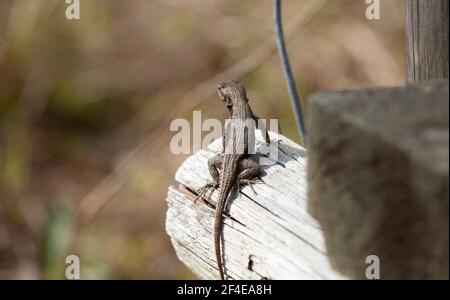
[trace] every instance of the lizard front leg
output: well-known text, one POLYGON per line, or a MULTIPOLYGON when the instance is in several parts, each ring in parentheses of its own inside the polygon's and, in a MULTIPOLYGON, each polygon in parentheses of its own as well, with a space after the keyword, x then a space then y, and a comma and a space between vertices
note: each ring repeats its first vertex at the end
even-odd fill
POLYGON ((260 118, 252 113, 252 117, 256 123, 256 126, 259 131, 260 131, 263 136, 265 140, 266 144, 270 144, 270 137, 267 129, 263 121, 259 122, 259 120, 264 120, 260 118))
MULTIPOLYGON (((270 137, 267 129, 263 121, 260 124, 259 120, 264 120, 260 118, 252 113, 252 118, 255 120, 257 128, 261 133, 265 139, 266 144, 269 145, 270 145, 272 141, 271 142, 270 137)), ((278 149, 284 154, 288 156, 288 155, 280 146, 280 145, 282 142, 282 140, 274 140, 277 144, 278 149)))

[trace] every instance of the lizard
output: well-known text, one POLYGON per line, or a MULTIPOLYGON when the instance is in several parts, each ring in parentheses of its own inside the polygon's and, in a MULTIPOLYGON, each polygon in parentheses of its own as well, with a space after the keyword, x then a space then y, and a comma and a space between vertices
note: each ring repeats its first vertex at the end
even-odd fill
MULTIPOLYGON (((208 160, 208 169, 210 174, 213 179, 213 183, 208 183, 198 191, 198 196, 196 200, 204 194, 206 190, 219 188, 219 195, 216 203, 213 230, 214 240, 214 245, 217 264, 221 280, 225 279, 221 253, 221 247, 220 243, 223 213, 226 202, 233 187, 235 187, 238 194, 241 185, 250 185, 254 192, 252 184, 258 182, 264 182, 258 176, 261 170, 260 165, 249 158, 249 154, 253 146, 249 143, 254 143, 254 128, 248 125, 247 121, 252 120, 256 121, 260 118, 254 115, 250 107, 245 88, 239 81, 233 80, 222 82, 218 87, 218 93, 219 97, 224 103, 229 112, 229 123, 225 127, 222 139, 223 153, 214 156, 208 160)), ((263 124, 259 124, 258 129, 262 131, 266 143, 271 144, 267 130, 263 124)), ((211 198, 212 190, 209 195, 211 198)))

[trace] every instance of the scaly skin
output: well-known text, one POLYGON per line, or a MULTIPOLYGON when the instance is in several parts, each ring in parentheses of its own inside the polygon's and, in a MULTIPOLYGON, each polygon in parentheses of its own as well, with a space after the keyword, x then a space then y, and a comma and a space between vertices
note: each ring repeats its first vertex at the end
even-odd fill
MULTIPOLYGON (((225 279, 221 254, 221 243, 220 243, 222 220, 225 204, 231 191, 233 186, 237 186, 239 191, 239 184, 253 184, 260 171, 260 166, 255 162, 248 158, 249 141, 254 141, 254 130, 249 130, 246 125, 247 120, 256 120, 257 118, 251 111, 246 94, 245 88, 237 81, 228 81, 219 85, 218 92, 220 98, 225 102, 226 106, 230 113, 229 124, 223 138, 224 153, 216 156, 212 158, 208 161, 209 171, 215 182, 211 187, 219 186, 220 191, 216 206, 214 224, 214 245, 217 264, 221 280, 225 279)), ((265 141, 269 141, 268 134, 265 141)))

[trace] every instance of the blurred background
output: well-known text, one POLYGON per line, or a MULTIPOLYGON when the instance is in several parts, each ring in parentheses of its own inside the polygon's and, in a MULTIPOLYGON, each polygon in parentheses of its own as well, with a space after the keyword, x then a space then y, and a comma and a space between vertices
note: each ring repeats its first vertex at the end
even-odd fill
MULTIPOLYGON (((169 124, 175 118, 192 119, 193 109, 202 110, 202 117, 224 119, 227 113, 216 95, 216 85, 223 79, 239 79, 246 85, 253 110, 261 117, 278 118, 283 134, 299 142, 280 65, 274 46, 271 0, 238 0, 99 0, 81 1, 81 19, 69 21, 65 16, 66 5, 64 0, 1 0, 0 5, 0 279, 64 279, 65 257, 72 253, 81 258, 81 279, 186 279, 195 278, 177 258, 165 230, 165 198, 168 187, 174 183, 175 170, 187 156, 173 156, 168 148, 171 135, 169 124)), ((291 63, 303 100, 318 90, 340 90, 366 87, 400 85, 404 83, 404 5, 402 0, 381 1, 381 20, 367 20, 365 0, 303 0, 299 1, 283 1, 283 16, 291 63)))

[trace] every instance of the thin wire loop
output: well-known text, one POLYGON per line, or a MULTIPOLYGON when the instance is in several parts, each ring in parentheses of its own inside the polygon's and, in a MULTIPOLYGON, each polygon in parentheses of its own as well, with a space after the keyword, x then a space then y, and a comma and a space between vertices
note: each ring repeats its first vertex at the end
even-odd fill
POLYGON ((286 81, 291 102, 297 127, 299 131, 300 140, 302 145, 306 147, 306 132, 304 122, 304 115, 301 101, 299 95, 297 91, 296 85, 290 66, 287 52, 284 39, 284 35, 282 26, 281 7, 281 0, 274 0, 273 2, 276 43, 280 58, 283 70, 284 76, 286 81))

